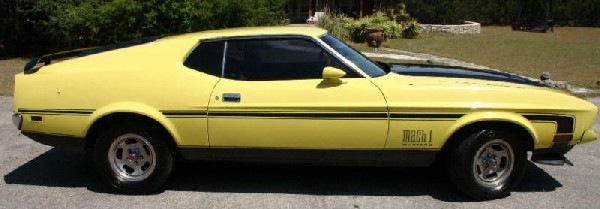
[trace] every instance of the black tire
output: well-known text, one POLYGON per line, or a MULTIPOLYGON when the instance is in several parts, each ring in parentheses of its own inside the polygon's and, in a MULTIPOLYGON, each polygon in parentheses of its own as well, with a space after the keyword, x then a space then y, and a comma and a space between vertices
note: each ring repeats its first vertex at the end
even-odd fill
POLYGON ((99 135, 94 151, 94 159, 96 167, 104 181, 122 193, 131 194, 146 194, 156 192, 162 188, 169 177, 174 166, 174 156, 166 140, 171 140, 167 136, 154 129, 150 128, 152 126, 145 126, 133 122, 117 124, 99 135))
POLYGON ((510 195, 511 190, 516 187, 522 178, 525 172, 527 164, 527 156, 522 139, 518 138, 516 134, 497 128, 484 128, 472 134, 464 140, 460 142, 456 148, 449 153, 447 168, 450 179, 457 188, 469 196, 477 200, 485 200, 502 198, 510 195))

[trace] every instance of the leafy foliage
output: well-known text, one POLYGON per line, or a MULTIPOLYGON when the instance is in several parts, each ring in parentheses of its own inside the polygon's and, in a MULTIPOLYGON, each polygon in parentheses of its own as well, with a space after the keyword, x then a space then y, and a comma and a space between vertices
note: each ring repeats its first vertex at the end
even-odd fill
POLYGON ((318 26, 326 30, 333 36, 343 40, 352 40, 354 36, 360 34, 354 34, 356 25, 355 20, 343 14, 339 15, 328 15, 324 17, 319 19, 317 23, 318 26))
POLYGON ((317 25, 322 28, 329 31, 330 34, 342 40, 350 40, 356 42, 363 42, 364 40, 366 29, 373 28, 382 29, 386 39, 395 39, 402 38, 403 31, 408 28, 403 27, 406 23, 406 26, 413 24, 414 29, 418 29, 407 38, 415 38, 421 28, 416 21, 412 20, 408 14, 404 13, 407 17, 405 21, 398 23, 391 20, 382 12, 377 12, 373 15, 355 20, 342 14, 338 15, 330 14, 325 17, 320 19, 317 25))
MULTIPOLYGON (((220 28, 244 26, 275 25, 287 23, 283 9, 287 0, 0 0, 0 56, 29 54, 37 55, 51 51, 107 44, 149 36, 158 36, 220 28)), ((540 20, 545 18, 546 0, 377 0, 375 5, 378 10, 389 12, 388 17, 395 20, 402 25, 401 34, 406 37, 409 33, 404 31, 411 30, 415 31, 408 12, 421 23, 452 24, 461 23, 465 20, 471 20, 487 24, 509 25, 519 18, 528 18, 540 20)), ((600 26, 600 0, 552 0, 553 20, 559 25, 582 26, 600 26)), ((340 17, 337 24, 330 23, 330 31, 345 39, 361 39, 363 24, 370 25, 368 21, 360 23, 346 17, 340 17)), ((386 35, 397 38, 395 25, 386 23, 382 26, 386 31, 386 35)))
POLYGON ((407 22, 406 21, 405 26, 402 31, 402 37, 407 39, 411 39, 416 38, 419 34, 421 30, 421 28, 420 24, 418 24, 416 20, 411 20, 407 22))
POLYGON ((35 49, 50 51, 107 44, 124 41, 147 36, 159 36, 212 29, 245 26, 279 25, 285 23, 283 8, 286 0, 231 0, 223 1, 201 0, 11 0, 0 2, 0 45, 4 45, 6 53, 17 54, 35 49), (26 40, 21 43, 17 40, 26 40))
MULTIPOLYGON (((471 20, 490 25, 506 25, 511 24, 519 18, 527 18, 541 20, 545 19, 547 0, 381 0, 389 4, 397 2, 405 3, 408 7, 407 10, 422 23, 445 24, 459 24, 464 22, 464 20, 471 20)), ((550 0, 552 4, 552 14, 553 18, 557 23, 578 26, 600 26, 600 0, 550 0)))

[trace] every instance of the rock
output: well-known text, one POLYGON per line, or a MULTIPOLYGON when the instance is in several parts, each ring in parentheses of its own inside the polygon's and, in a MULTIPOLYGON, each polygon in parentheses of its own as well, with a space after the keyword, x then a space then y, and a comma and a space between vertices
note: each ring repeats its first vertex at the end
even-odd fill
POLYGON ((568 90, 572 87, 565 81, 555 81, 555 88, 564 90, 568 90))
POLYGON ((465 24, 457 25, 452 25, 430 24, 421 24, 421 31, 424 32, 431 33, 431 32, 459 34, 477 34, 481 32, 481 24, 476 22, 469 21, 465 21, 465 24))
POLYGON ((547 80, 543 80, 539 82, 544 85, 549 87, 563 90, 567 90, 571 89, 571 86, 565 81, 556 81, 549 79, 545 79, 547 80))

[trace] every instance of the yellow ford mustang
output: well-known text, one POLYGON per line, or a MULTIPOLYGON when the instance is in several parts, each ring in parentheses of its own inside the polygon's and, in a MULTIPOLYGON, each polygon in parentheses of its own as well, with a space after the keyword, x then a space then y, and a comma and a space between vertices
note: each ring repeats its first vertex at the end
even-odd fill
POLYGON ((565 162, 563 155, 576 145, 597 139, 592 127, 598 108, 581 99, 538 85, 533 81, 508 75, 483 76, 475 72, 465 77, 445 77, 443 73, 419 75, 403 75, 388 67, 372 62, 323 30, 314 28, 271 27, 266 28, 244 28, 210 31, 164 38, 127 47, 115 46, 87 51, 86 56, 51 64, 52 55, 36 58, 25 66, 25 72, 17 75, 14 96, 14 122, 24 135, 46 144, 91 152, 100 173, 109 184, 122 191, 130 193, 150 192, 161 188, 169 176, 177 159, 313 163, 341 165, 392 166, 430 166, 434 161, 447 164, 448 174, 458 189, 477 199, 489 199, 507 196, 523 175, 527 165, 527 151, 533 151, 533 161, 550 163, 565 162))

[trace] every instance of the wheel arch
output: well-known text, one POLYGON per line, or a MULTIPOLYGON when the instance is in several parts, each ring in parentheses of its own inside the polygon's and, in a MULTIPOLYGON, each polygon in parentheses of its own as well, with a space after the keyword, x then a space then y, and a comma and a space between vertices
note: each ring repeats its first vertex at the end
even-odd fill
POLYGON ((500 127, 507 128, 517 134, 524 142, 523 144, 526 150, 530 151, 534 149, 535 145, 538 141, 538 137, 533 126, 527 119, 520 115, 515 113, 501 112, 484 112, 480 113, 470 114, 459 119, 451 129, 446 137, 446 141, 442 147, 442 154, 450 150, 460 142, 462 138, 466 137, 470 134, 479 129, 487 127, 500 127))
POLYGON ((179 139, 174 125, 158 110, 147 105, 136 103, 117 103, 97 110, 91 115, 89 124, 90 124, 86 131, 86 149, 94 146, 97 137, 104 128, 108 128, 110 125, 120 121, 131 120, 139 122, 157 129, 170 137, 169 144, 175 147, 177 146, 179 139))

